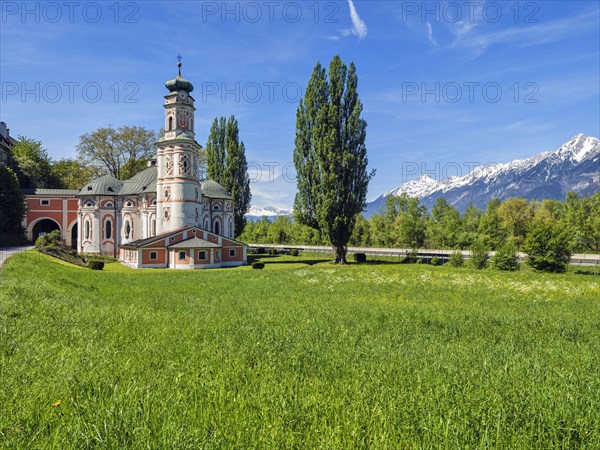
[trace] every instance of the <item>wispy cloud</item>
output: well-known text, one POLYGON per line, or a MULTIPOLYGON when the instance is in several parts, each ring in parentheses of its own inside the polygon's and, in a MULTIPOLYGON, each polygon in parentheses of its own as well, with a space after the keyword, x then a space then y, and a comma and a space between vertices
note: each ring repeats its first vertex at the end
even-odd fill
POLYGON ((427 31, 427 35, 430 42, 430 43, 436 47, 439 45, 433 36, 433 32, 432 25, 428 22, 426 23, 427 31))
POLYGON ((361 18, 358 13, 352 0, 348 0, 350 11, 350 16, 353 24, 352 33, 360 39, 364 39, 367 35, 367 27, 365 22, 361 18))
POLYGON ((455 39, 450 47, 474 48, 480 52, 495 44, 516 44, 522 47, 545 44, 562 40, 584 32, 598 26, 598 10, 592 10, 579 15, 527 26, 513 27, 491 32, 476 32, 475 24, 462 24, 454 29, 455 39))

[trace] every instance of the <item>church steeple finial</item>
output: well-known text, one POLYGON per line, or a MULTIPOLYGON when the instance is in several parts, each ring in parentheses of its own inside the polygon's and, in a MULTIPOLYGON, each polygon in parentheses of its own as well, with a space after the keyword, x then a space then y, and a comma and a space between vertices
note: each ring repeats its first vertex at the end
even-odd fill
POLYGON ((193 85, 188 81, 183 78, 181 74, 181 67, 182 65, 181 60, 183 59, 180 53, 177 57, 178 61, 178 75, 175 79, 167 81, 165 85, 171 92, 182 91, 186 91, 188 94, 193 91, 193 85))

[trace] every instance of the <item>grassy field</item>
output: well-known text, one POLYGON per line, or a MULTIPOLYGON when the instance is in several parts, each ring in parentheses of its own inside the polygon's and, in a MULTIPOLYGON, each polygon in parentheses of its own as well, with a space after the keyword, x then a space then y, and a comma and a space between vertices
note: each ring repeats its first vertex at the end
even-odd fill
POLYGON ((161 270, 136 271, 111 263, 101 273, 75 267, 29 251, 11 258, 0 272, 0 448, 264 448, 509 449, 600 449, 600 276, 542 275, 528 271, 508 273, 416 265, 353 265, 338 267, 301 257, 266 258, 267 266, 263 271, 244 268, 187 272, 161 270))

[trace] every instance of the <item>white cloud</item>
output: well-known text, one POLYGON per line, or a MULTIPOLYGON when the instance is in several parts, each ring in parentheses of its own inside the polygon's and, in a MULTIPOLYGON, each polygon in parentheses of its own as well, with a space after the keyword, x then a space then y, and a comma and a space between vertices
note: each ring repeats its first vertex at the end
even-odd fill
POLYGON ((350 8, 350 16, 353 24, 352 33, 360 39, 364 39, 367 35, 367 28, 366 24, 360 17, 358 13, 352 0, 347 0, 350 8))
POLYGON ((437 47, 438 45, 436 40, 434 39, 433 34, 432 25, 428 22, 426 23, 427 29, 427 33, 430 43, 437 47))

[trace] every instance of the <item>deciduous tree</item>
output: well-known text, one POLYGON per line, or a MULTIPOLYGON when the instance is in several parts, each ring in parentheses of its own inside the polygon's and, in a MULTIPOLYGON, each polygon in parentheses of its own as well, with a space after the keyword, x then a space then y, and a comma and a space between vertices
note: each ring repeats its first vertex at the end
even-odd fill
POLYGON ((113 176, 119 179, 128 179, 146 167, 146 163, 154 155, 154 144, 156 140, 156 135, 153 131, 137 126, 126 126, 116 129, 110 127, 100 128, 92 132, 82 135, 77 146, 78 154, 84 164, 101 167, 113 176))
POLYGON ((13 170, 3 164, 0 164, 0 242, 5 235, 14 236, 19 235, 22 219, 25 214, 25 207, 24 198, 20 188, 19 182, 16 175, 13 170))

